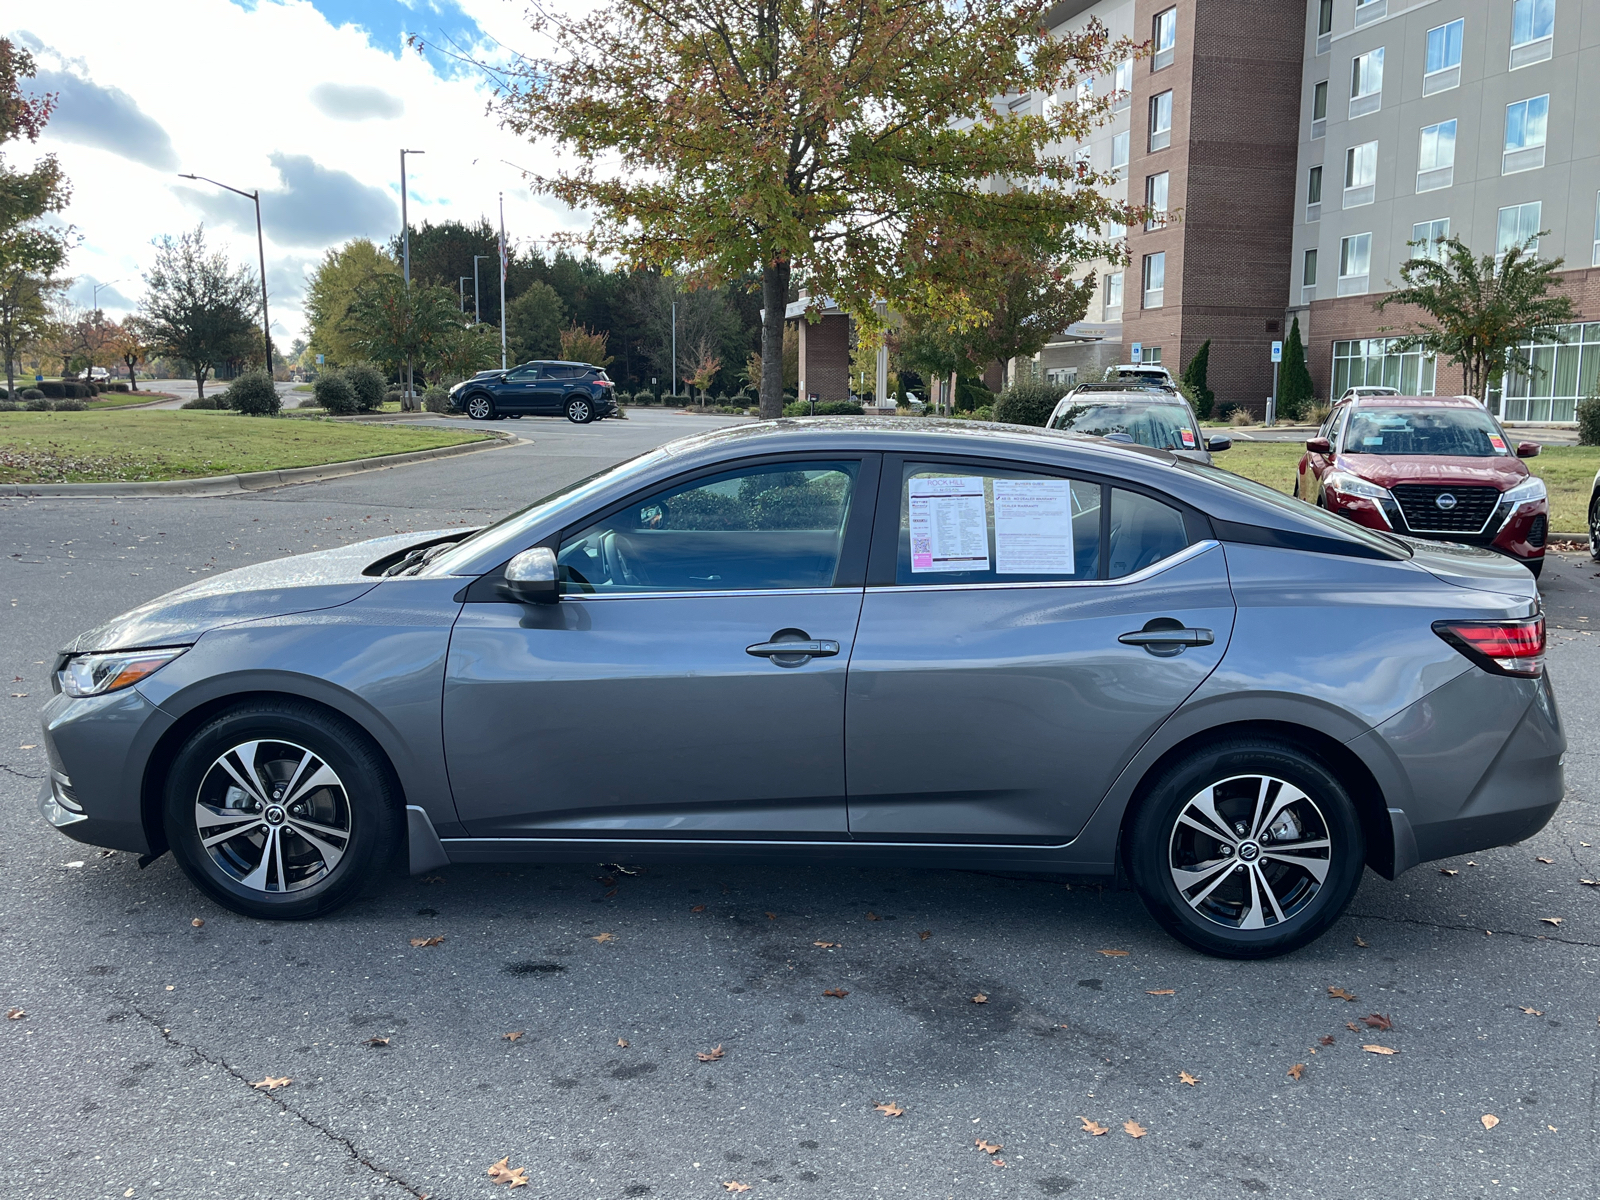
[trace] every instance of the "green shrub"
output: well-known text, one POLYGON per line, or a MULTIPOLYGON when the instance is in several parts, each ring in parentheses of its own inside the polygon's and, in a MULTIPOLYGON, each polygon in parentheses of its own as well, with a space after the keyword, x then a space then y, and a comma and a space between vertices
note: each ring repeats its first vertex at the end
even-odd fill
POLYGON ((1578 440, 1580 445, 1600 445, 1600 395, 1588 397, 1578 403, 1576 413, 1578 428, 1578 440))
POLYGON ((36 388, 46 399, 58 399, 65 398, 66 394, 62 381, 41 381, 36 388))
POLYGON ((53 408, 52 401, 43 397, 35 399, 29 399, 25 401, 25 407, 27 411, 49 411, 53 408))
POLYGON ((36 400, 45 398, 44 393, 37 388, 27 388, 21 390, 18 398, 24 401, 36 400))
POLYGON ((54 410, 59 412, 74 411, 86 411, 88 407, 87 401, 74 397, 60 400, 54 403, 54 410))
POLYGON ((423 407, 425 411, 432 413, 443 414, 450 412, 449 394, 446 388, 437 385, 427 389, 422 396, 423 407))
MULTIPOLYGON (((366 412, 380 410, 388 392, 387 380, 382 372, 369 363, 357 363, 343 369, 343 373, 355 395, 358 411, 366 412)), ((400 398, 396 392, 396 401, 400 398)))
POLYGON ((21 410, 23 406, 21 402, 8 399, 4 400, 0 400, 0 412, 13 412, 21 410))
POLYGON ((118 393, 130 393, 129 383, 118 381, 110 384, 108 390, 118 393))
POLYGON ((270 375, 263 371, 255 371, 240 376, 233 381, 222 398, 222 405, 240 413, 253 416, 275 416, 281 410, 281 401, 270 375))
POLYGON ((11 399, 11 393, 4 387, 0 385, 0 400, 7 400, 11 399))
POLYGON ((783 415, 792 417, 813 415, 818 416, 862 415, 863 410, 860 404, 852 402, 817 402, 813 410, 810 402, 797 402, 784 406, 783 415))
POLYGON ((1002 422, 1043 428, 1057 404, 1068 391, 1063 385, 1042 383, 1019 383, 1000 393, 993 405, 993 419, 1002 422))
POLYGON ((197 410, 217 410, 225 407, 217 395, 211 395, 191 400, 180 406, 184 409, 197 410))
POLYGON ((348 415, 359 411, 360 401, 355 390, 344 371, 326 371, 319 375, 313 386, 313 394, 318 405, 332 415, 348 415))
POLYGON ((383 397, 383 405, 394 404, 403 407, 403 393, 398 390, 388 390, 383 397))

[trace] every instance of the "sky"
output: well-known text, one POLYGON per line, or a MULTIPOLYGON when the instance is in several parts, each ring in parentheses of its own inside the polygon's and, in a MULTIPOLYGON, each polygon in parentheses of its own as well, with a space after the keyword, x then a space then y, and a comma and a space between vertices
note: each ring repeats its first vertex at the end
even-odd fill
POLYGON ((498 219, 498 195, 504 192, 507 235, 517 245, 587 224, 582 215, 551 199, 532 195, 520 168, 549 170, 551 153, 501 129, 487 109, 493 84, 483 72, 442 53, 419 54, 405 45, 409 33, 490 62, 536 49, 521 17, 527 0, 101 0, 0 0, 0 31, 33 50, 39 71, 29 90, 59 93, 58 108, 37 146, 11 144, 7 158, 23 166, 37 153, 56 153, 72 183, 74 198, 62 216, 81 238, 66 269, 75 281, 68 298, 86 308, 94 299, 113 320, 136 308, 154 252, 152 240, 205 223, 208 240, 238 262, 256 265, 255 207, 250 200, 179 174, 201 174, 246 192, 260 190, 270 314, 275 339, 283 346, 304 333, 302 306, 306 277, 328 248, 360 235, 384 243, 400 230, 400 148, 425 151, 407 160, 409 222, 498 219))

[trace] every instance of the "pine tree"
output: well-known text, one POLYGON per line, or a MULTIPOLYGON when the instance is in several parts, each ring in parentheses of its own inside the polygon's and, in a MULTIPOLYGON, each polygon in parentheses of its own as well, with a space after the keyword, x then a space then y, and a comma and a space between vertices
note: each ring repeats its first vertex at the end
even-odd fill
POLYGON ((1294 317, 1285 347, 1280 368, 1278 416, 1297 421, 1304 417, 1307 409, 1314 399, 1314 386, 1307 364, 1298 318, 1294 317))
POLYGON ((1207 374, 1210 342, 1208 338, 1201 346, 1182 373, 1180 380, 1192 393, 1197 414, 1203 421, 1212 417, 1215 401, 1214 393, 1207 387, 1207 374))

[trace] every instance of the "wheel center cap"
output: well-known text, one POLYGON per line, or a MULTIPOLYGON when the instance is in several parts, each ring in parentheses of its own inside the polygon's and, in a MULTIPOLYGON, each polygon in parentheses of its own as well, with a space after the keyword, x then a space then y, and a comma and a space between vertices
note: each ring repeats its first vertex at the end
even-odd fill
POLYGON ((1256 860, 1260 854, 1260 848, 1255 842, 1245 842, 1239 847, 1238 854, 1240 859, 1246 862, 1250 862, 1256 860))
POLYGON ((286 812, 281 806, 274 804, 265 809, 264 818, 269 825, 276 826, 283 824, 286 819, 286 812))

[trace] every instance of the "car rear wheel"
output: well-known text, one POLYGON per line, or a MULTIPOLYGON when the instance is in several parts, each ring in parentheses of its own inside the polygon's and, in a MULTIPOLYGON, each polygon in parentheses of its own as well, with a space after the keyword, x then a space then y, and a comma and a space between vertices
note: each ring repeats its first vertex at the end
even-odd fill
POLYGON ((181 747, 169 773, 164 812, 167 839, 181 868, 202 891, 224 907, 248 916, 271 919, 303 919, 323 914, 353 899, 393 853, 399 837, 398 807, 384 762, 364 734, 341 717, 312 705, 292 701, 244 703, 209 720, 181 747))
POLYGON ((1323 763, 1291 745, 1265 740, 1239 740, 1202 748, 1168 769, 1146 795, 1128 834, 1127 863, 1134 886, 1153 917, 1175 938, 1204 953, 1226 958, 1259 959, 1287 953, 1315 940, 1337 920, 1356 893, 1364 863, 1365 845, 1358 814, 1341 782, 1323 763))
POLYGON ((466 402, 465 409, 468 416, 474 420, 489 420, 494 419, 496 412, 493 402, 488 396, 479 394, 471 397, 466 402))
POLYGON ((587 397, 575 396, 568 399, 565 406, 565 412, 568 420, 577 424, 588 423, 594 419, 594 408, 591 401, 587 397))
POLYGON ((1591 500, 1588 517, 1589 549, 1592 559, 1600 562, 1600 497, 1596 497, 1591 500))

